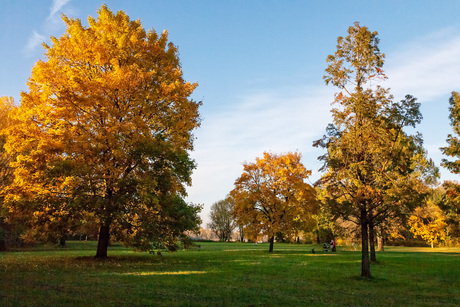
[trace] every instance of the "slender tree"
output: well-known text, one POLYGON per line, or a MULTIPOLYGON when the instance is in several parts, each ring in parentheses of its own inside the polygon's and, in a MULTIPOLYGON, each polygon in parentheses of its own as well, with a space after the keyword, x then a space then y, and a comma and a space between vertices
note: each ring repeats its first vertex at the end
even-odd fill
POLYGON ((233 231, 237 226, 237 224, 233 217, 232 213, 234 205, 233 201, 229 196, 226 199, 216 202, 211 206, 210 219, 211 221, 208 225, 215 233, 219 238, 219 240, 224 242, 231 240, 231 235, 233 231))
POLYGON ((298 230, 312 229, 316 224, 313 218, 313 214, 317 213, 318 208, 316 200, 316 193, 313 187, 306 183, 305 179, 310 176, 311 171, 305 169, 301 162, 301 155, 297 153, 289 153, 282 155, 264 153, 264 157, 256 159, 255 163, 244 163, 244 173, 235 181, 235 187, 230 194, 236 203, 233 212, 238 224, 244 225, 248 233, 256 234, 261 233, 268 236, 270 245, 269 252, 273 251, 275 233, 279 232, 288 236, 294 234, 298 230))
POLYGON ((408 224, 412 233, 419 236, 430 244, 432 249, 434 246, 434 244, 440 241, 444 241, 446 237, 446 226, 447 228, 446 218, 443 213, 441 209, 435 204, 433 198, 428 199, 425 205, 416 208, 413 213, 408 220, 408 224))
POLYGON ((402 190, 415 189, 412 181, 429 170, 436 173, 436 167, 426 168, 433 163, 426 158, 426 153, 422 146, 422 139, 420 134, 412 136, 405 133, 404 128, 408 126, 415 127, 422 119, 416 99, 409 95, 397 104, 387 90, 374 83, 386 79, 382 69, 384 62, 384 55, 379 51, 377 32, 372 32, 356 23, 348 29, 348 36, 338 38, 336 54, 328 56, 325 80, 327 84, 332 84, 339 89, 334 102, 336 107, 332 109, 333 123, 326 128, 327 135, 315 142, 314 146, 325 148, 328 152, 319 158, 324 164, 322 169, 325 173, 317 183, 325 189, 325 203, 335 215, 354 222, 360 227, 362 247, 362 255, 361 276, 371 277, 369 250, 369 241, 373 242, 374 228, 377 222, 386 218, 405 203, 399 198, 402 190))
POLYGON ((185 204, 181 198, 185 195, 185 185, 190 183, 191 172, 195 165, 188 152, 193 149, 193 130, 199 126, 199 103, 189 98, 197 85, 184 81, 176 47, 168 41, 168 33, 157 34, 153 29, 146 32, 139 21, 132 21, 123 11, 113 14, 105 5, 99 9, 97 19, 88 17, 89 27, 82 26, 81 21, 63 16, 67 29, 65 34, 59 38, 52 37, 52 46, 44 45, 46 52, 44 61, 37 61, 28 83, 29 91, 21 93, 21 106, 12 114, 17 123, 8 132, 7 150, 18 155, 14 164, 16 181, 9 191, 9 202, 14 209, 35 214, 48 210, 61 212, 59 214, 85 211, 94 214, 100 226, 99 238, 96 257, 105 259, 111 233, 123 238, 131 237, 130 242, 145 248, 150 239, 144 235, 160 232, 167 242, 171 242, 172 227, 180 222, 182 228, 196 228, 196 207, 185 204))

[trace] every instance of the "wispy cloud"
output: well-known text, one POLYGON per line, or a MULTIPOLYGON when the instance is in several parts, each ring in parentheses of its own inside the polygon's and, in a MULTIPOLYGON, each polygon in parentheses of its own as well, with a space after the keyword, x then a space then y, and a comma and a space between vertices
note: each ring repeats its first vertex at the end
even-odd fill
POLYGON ((52 5, 50 9, 50 13, 48 17, 48 19, 54 18, 67 3, 71 1, 69 0, 53 0, 52 5))
POLYGON ((70 0, 53 0, 51 5, 49 14, 41 26, 44 32, 51 34, 46 36, 39 34, 37 30, 33 30, 32 34, 29 39, 24 51, 24 52, 28 58, 34 55, 40 45, 51 35, 53 35, 60 30, 63 26, 60 17, 60 13, 64 6, 70 2, 70 0))
POLYGON ((52 4, 50 8, 50 13, 47 18, 45 22, 45 27, 47 32, 51 32, 52 33, 56 32, 62 28, 63 27, 63 23, 61 19, 61 14, 64 8, 70 1, 71 0, 53 0, 52 4))
POLYGON ((445 30, 424 37, 416 41, 407 43, 400 51, 389 55, 387 59, 387 74, 389 78, 386 85, 392 88, 393 93, 401 95, 409 93, 417 97, 422 101, 431 101, 442 95, 445 95, 460 87, 460 35, 449 30, 445 30))
POLYGON ((34 30, 31 37, 29 37, 29 38, 26 46, 24 50, 25 55, 29 57, 30 56, 34 53, 37 48, 38 47, 44 42, 45 38, 43 35, 41 35, 35 31, 34 30))
MULTIPOLYGON (((422 113, 424 118, 418 130, 424 135, 424 146, 428 151, 430 157, 439 166, 444 157, 438 148, 447 145, 445 141, 447 134, 452 133, 448 118, 448 99, 451 92, 460 90, 460 35, 453 29, 445 29, 445 30, 430 34, 415 41, 409 42, 403 46, 399 51, 389 55, 387 59, 387 74, 389 78, 385 85, 390 88, 396 99, 400 99, 406 94, 414 95, 422 105, 422 113)), ((444 168, 440 168, 441 174, 441 181, 457 178, 444 168)))

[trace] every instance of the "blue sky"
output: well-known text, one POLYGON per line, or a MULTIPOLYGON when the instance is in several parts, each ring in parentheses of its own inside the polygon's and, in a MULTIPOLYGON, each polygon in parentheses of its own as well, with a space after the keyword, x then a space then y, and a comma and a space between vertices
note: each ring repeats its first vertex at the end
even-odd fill
MULTIPOLYGON (((335 89, 325 85, 322 79, 326 65, 325 58, 335 50, 337 36, 346 36, 347 29, 356 21, 379 33, 381 51, 386 54, 385 71, 389 79, 382 85, 390 88, 396 100, 403 99, 405 94, 412 94, 421 101, 424 120, 416 129, 423 133, 428 154, 439 165, 442 158, 438 147, 444 146, 447 135, 451 131, 448 118, 448 99, 452 90, 460 91, 460 1, 391 0, 385 1, 345 1, 197 0, 193 1, 163 0, 128 1, 64 0, 0 0, 0 68, 0 96, 12 96, 19 103, 20 91, 27 90, 26 83, 34 63, 43 56, 42 42, 49 42, 50 35, 58 37, 66 30, 59 14, 82 19, 85 23, 88 15, 97 16, 97 10, 104 2, 113 11, 123 10, 133 19, 140 19, 145 29, 168 30, 170 40, 178 46, 184 74, 187 80, 200 83, 192 98, 202 101, 202 127, 196 131, 195 151, 191 154, 198 164, 193 176, 193 186, 188 189, 188 201, 205 205, 202 215, 204 222, 208 222, 209 209, 212 203, 221 199, 232 189, 234 180, 241 174, 243 161, 251 162, 265 151, 279 153, 296 150, 302 153, 304 166, 313 171, 311 182, 319 178, 317 157, 323 152, 312 147, 312 142, 322 136, 326 126, 331 120, 329 110, 335 89)), ((457 176, 442 169, 442 180, 457 180, 457 176)))

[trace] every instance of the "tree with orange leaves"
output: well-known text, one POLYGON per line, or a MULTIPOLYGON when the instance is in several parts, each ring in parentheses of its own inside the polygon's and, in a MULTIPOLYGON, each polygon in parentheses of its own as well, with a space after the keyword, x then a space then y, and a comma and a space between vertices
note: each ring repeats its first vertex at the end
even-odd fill
POLYGON ((244 173, 235 181, 235 187, 230 194, 235 202, 233 213, 238 223, 244 225, 248 233, 256 234, 260 233, 269 237, 269 252, 273 252, 274 238, 275 234, 279 232, 290 236, 300 230, 305 230, 313 228, 315 224, 312 215, 316 213, 318 209, 315 190, 312 186, 306 183, 305 179, 311 175, 311 171, 305 169, 301 161, 301 155, 297 153, 289 153, 281 155, 273 154, 265 152, 263 158, 256 158, 255 163, 244 163, 244 173))
POLYGON ((97 19, 88 17, 89 27, 84 27, 80 20, 62 16, 67 28, 66 33, 59 38, 52 37, 52 46, 44 45, 46 60, 37 62, 28 83, 29 91, 21 93, 21 106, 12 114, 16 123, 8 132, 7 150, 18 155, 15 164, 15 180, 9 191, 8 199, 12 209, 39 215, 48 212, 59 218, 85 211, 94 215, 100 226, 100 231, 96 257, 105 259, 111 233, 140 248, 149 248, 150 242, 174 243, 176 236, 187 230, 195 229, 199 223, 199 208, 185 203, 182 198, 185 194, 185 185, 190 183, 190 176, 195 164, 188 154, 193 148, 193 131, 200 123, 198 109, 201 103, 189 98, 197 84, 184 81, 176 46, 168 41, 168 33, 157 34, 153 29, 146 32, 139 21, 132 21, 123 11, 113 14, 105 5, 99 9, 97 19))
POLYGON ((9 230, 13 225, 6 220, 6 209, 4 206, 4 189, 13 181, 13 170, 10 165, 13 159, 9 154, 7 154, 4 148, 5 142, 5 130, 12 124, 8 114, 14 109, 14 99, 11 97, 0 97, 0 251, 5 250, 9 230))

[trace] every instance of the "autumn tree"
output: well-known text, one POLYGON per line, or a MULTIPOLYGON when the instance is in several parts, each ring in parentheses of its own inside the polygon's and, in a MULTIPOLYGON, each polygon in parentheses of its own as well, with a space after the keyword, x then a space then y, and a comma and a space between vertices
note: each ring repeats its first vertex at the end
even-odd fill
POLYGON ((449 109, 450 115, 449 113, 450 124, 453 130, 453 134, 448 134, 447 140, 448 146, 444 147, 440 147, 443 154, 454 159, 452 162, 445 158, 442 161, 441 165, 446 168, 451 172, 455 174, 460 174, 460 94, 457 92, 453 92, 449 100, 450 105, 449 109))
POLYGON ((11 124, 9 116, 14 107, 14 99, 11 97, 0 97, 0 251, 5 250, 6 248, 6 241, 10 229, 12 225, 7 222, 6 213, 6 209, 4 206, 4 189, 13 181, 13 170, 10 165, 13 159, 12 156, 7 153, 4 148, 5 142, 6 140, 4 132, 11 124))
POLYGON ((417 186, 419 180, 428 180, 431 175, 436 176, 436 169, 432 161, 426 158, 426 152, 423 148, 421 134, 409 135, 404 131, 404 127, 415 127, 422 119, 416 99, 408 94, 401 102, 394 102, 389 90, 375 84, 387 78, 382 69, 384 62, 384 54, 380 52, 377 32, 372 32, 356 23, 348 29, 348 36, 338 38, 336 53, 327 57, 328 64, 324 78, 325 82, 338 88, 334 103, 336 107, 332 109, 333 123, 328 125, 325 136, 313 144, 328 151, 319 158, 324 164, 321 170, 325 172, 317 184, 325 190, 326 196, 324 202, 336 216, 353 222, 360 227, 362 248, 362 257, 361 276, 371 277, 369 250, 369 240, 374 241, 372 237, 376 223, 383 221, 405 203, 400 197, 409 191, 413 194, 419 193, 417 186))
POLYGON ((460 238, 460 183, 453 181, 445 181, 442 186, 437 189, 437 193, 442 197, 442 200, 435 203, 442 209, 445 216, 447 225, 446 232, 446 236, 449 241, 453 239, 458 242, 460 238))
POLYGON ((237 226, 232 214, 234 204, 231 198, 227 197, 227 198, 214 203, 211 207, 210 218, 211 222, 207 224, 219 238, 219 240, 224 242, 231 240, 231 235, 233 231, 237 226))
MULTIPOLYGON (((453 134, 449 134, 446 141, 447 141, 448 145, 441 148, 442 153, 453 160, 450 160, 446 158, 443 159, 441 165, 446 168, 452 173, 456 174, 460 174, 460 93, 453 91, 449 101, 449 113, 450 125, 452 126, 453 134)), ((453 181, 449 181, 444 183, 447 195, 448 216, 451 223, 448 223, 453 226, 454 233, 460 234, 460 183, 453 181)))
POLYGON ((441 209, 435 204, 433 199, 429 198, 424 206, 417 207, 409 218, 408 223, 411 232, 415 235, 420 237, 431 245, 431 248, 433 248, 435 244, 445 240, 446 236, 446 219, 441 209))
POLYGON ((299 230, 312 229, 315 224, 312 215, 318 211, 314 188, 305 182, 312 172, 306 169, 301 162, 301 155, 297 153, 289 153, 279 155, 265 152, 263 158, 256 158, 255 163, 244 163, 244 173, 235 181, 235 187, 230 194, 235 202, 233 213, 238 223, 244 226, 248 233, 261 233, 269 237, 269 251, 273 252, 274 238, 276 233, 280 232, 288 236, 294 234, 299 230))
POLYGON ((12 115, 17 122, 8 132, 7 151, 16 154, 14 183, 9 190, 8 199, 12 210, 41 215, 45 212, 54 212, 57 217, 70 216, 83 212, 94 214, 100 229, 96 258, 105 258, 111 234, 143 249, 149 248, 149 242, 158 241, 173 244, 178 234, 186 230, 197 229, 199 207, 185 203, 182 198, 195 165, 188 154, 193 148, 193 130, 199 126, 199 103, 189 98, 197 85, 184 81, 176 46, 168 41, 168 33, 157 34, 153 29, 146 33, 139 20, 133 21, 122 11, 114 14, 104 5, 98 10, 98 18, 88 17, 89 26, 83 26, 80 20, 62 16, 67 27, 66 33, 59 38, 52 37, 52 46, 45 45, 45 60, 36 62, 28 83, 28 92, 21 93, 21 105, 12 115))

